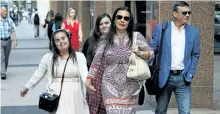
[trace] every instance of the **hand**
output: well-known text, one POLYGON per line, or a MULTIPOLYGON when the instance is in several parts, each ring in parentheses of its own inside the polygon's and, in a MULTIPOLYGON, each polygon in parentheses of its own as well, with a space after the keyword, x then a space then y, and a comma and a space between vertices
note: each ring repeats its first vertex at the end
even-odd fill
POLYGON ((92 92, 96 91, 96 89, 95 89, 93 85, 92 87, 91 80, 92 79, 87 79, 86 82, 86 86, 88 90, 92 92))
POLYGON ((132 51, 138 55, 140 54, 140 51, 138 45, 133 45, 132 47, 132 51))
POLYGON ((25 96, 27 93, 29 89, 27 88, 23 88, 25 89, 21 90, 20 95, 21 97, 25 97, 25 96))
POLYGON ((17 46, 17 41, 15 39, 13 43, 14 43, 14 48, 18 47, 17 46))

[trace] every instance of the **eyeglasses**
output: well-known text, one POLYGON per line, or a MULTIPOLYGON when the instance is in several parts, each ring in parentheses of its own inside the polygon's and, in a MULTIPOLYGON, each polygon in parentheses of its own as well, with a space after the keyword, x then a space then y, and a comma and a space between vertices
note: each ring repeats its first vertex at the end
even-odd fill
POLYGON ((192 12, 190 11, 189 11, 182 12, 182 15, 185 16, 188 14, 191 15, 192 12))
POLYGON ((116 18, 117 20, 121 20, 122 18, 126 21, 129 21, 130 19, 131 18, 127 16, 117 15, 116 18))

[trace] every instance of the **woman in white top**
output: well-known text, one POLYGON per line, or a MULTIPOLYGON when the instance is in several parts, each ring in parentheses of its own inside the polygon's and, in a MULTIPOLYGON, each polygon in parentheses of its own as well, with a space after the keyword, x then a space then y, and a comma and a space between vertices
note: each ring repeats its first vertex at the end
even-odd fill
POLYGON ((67 64, 64 76, 63 86, 59 103, 57 110, 54 114, 89 114, 89 110, 88 105, 86 101, 86 94, 85 83, 87 76, 88 73, 86 59, 84 55, 80 52, 75 52, 71 47, 70 39, 67 32, 64 30, 58 30, 53 33, 52 38, 52 52, 48 53, 43 56, 39 65, 39 67, 33 75, 20 93, 21 97, 23 97, 27 94, 28 90, 35 87, 41 80, 45 75, 48 77, 48 82, 46 86, 46 88, 50 93, 53 92, 57 95, 59 95, 61 84, 62 75, 67 58, 70 56, 70 58, 67 64))

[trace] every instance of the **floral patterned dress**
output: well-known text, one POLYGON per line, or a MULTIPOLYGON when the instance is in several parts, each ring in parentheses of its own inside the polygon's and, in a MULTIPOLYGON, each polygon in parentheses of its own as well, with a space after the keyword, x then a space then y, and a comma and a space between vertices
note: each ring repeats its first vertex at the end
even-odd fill
MULTIPOLYGON (((102 67, 104 71, 102 79, 101 91, 104 104, 107 114, 134 114, 136 111, 136 106, 138 102, 138 95, 140 94, 136 94, 140 91, 141 83, 142 85, 141 81, 130 79, 127 76, 127 72, 129 65, 129 57, 131 54, 131 47, 129 44, 129 38, 130 37, 126 36, 120 39, 116 38, 115 37, 114 44, 115 45, 110 46, 106 46, 106 41, 107 40, 103 39, 99 43, 97 47, 96 53, 95 55, 89 71, 89 76, 95 78, 96 75, 99 74, 99 66, 105 63, 104 67, 102 67)), ((138 32, 136 38, 137 36, 137 44, 139 48, 141 51, 145 51, 148 47, 147 41, 146 40, 143 35, 138 32)))

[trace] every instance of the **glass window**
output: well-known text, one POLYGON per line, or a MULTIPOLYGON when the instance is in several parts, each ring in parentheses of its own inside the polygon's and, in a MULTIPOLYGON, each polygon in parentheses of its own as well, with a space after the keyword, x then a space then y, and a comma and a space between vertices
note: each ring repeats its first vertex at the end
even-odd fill
POLYGON ((157 1, 147 1, 146 8, 146 37, 149 43, 152 38, 152 32, 153 32, 155 27, 158 22, 157 19, 158 21, 158 16, 159 14, 157 5, 157 1))
POLYGON ((215 12, 214 23, 215 21, 214 26, 214 31, 215 29, 214 36, 214 52, 220 52, 220 2, 216 2, 215 8, 215 12))

